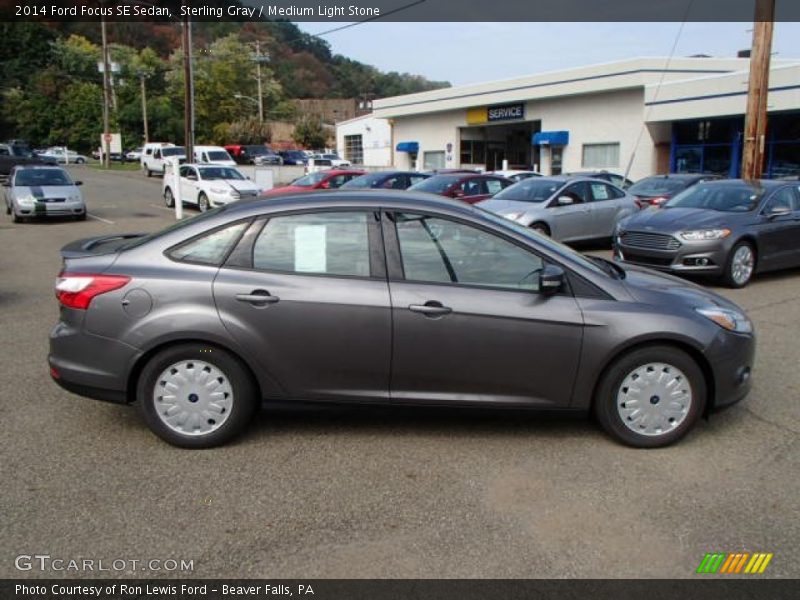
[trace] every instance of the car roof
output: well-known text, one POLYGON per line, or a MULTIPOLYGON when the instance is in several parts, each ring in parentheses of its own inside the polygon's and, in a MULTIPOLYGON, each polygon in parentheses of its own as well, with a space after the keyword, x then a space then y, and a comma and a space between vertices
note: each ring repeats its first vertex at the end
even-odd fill
POLYGON ((667 174, 659 174, 646 177, 641 179, 637 182, 649 179, 668 179, 689 181, 693 180, 702 179, 718 178, 719 176, 711 174, 693 173, 671 173, 667 174))
POLYGON ((756 188, 769 189, 778 187, 784 185, 792 185, 792 182, 779 180, 759 179, 752 180, 738 179, 720 179, 703 182, 703 183, 717 187, 735 187, 748 186, 752 188, 756 188))

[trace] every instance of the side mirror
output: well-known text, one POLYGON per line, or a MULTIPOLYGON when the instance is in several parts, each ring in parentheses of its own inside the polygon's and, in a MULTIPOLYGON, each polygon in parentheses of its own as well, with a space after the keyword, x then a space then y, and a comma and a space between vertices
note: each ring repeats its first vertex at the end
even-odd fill
POLYGON ((769 210, 766 214, 767 218, 772 219, 779 217, 786 216, 792 213, 792 211, 789 207, 783 206, 776 206, 769 210))
POLYGON ((559 206, 569 206, 573 204, 574 204, 574 199, 568 196, 560 196, 557 198, 556 205, 559 206))
POLYGON ((564 282, 565 274, 563 268, 553 265, 546 265, 540 273, 539 278, 539 290, 542 294, 549 295, 555 294, 562 289, 564 282))
POLYGON ((83 182, 81 181, 75 181, 74 184, 76 186, 82 186, 83 184, 83 182))

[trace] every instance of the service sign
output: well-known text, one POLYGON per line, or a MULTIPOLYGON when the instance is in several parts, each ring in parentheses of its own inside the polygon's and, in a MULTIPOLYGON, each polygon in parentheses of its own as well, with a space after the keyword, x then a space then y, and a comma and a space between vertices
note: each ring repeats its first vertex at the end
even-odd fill
POLYGON ((488 122, 509 120, 524 119, 525 116, 524 103, 513 103, 515 104, 498 105, 488 107, 487 116, 488 122))

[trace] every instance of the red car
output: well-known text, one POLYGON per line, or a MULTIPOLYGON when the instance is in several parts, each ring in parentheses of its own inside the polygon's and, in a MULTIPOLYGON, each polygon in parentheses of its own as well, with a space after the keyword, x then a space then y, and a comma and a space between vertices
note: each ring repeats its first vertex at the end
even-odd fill
POLYGON ((345 183, 356 177, 363 175, 366 171, 358 170, 329 169, 308 174, 294 181, 287 186, 277 187, 262 193, 262 196, 266 196, 285 193, 309 191, 310 190, 334 189, 339 188, 345 183))
POLYGON ((462 172, 436 175, 409 187, 408 191, 421 191, 458 199, 471 204, 490 198, 503 189, 513 184, 511 180, 503 177, 476 173, 466 173, 462 172))

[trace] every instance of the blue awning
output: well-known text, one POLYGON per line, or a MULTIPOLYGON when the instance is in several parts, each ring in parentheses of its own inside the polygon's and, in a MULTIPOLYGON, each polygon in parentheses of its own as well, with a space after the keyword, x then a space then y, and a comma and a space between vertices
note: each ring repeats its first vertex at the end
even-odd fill
POLYGON ((419 143, 415 141, 411 141, 409 142, 399 142, 396 147, 396 151, 400 152, 415 153, 419 153, 419 143))
POLYGON ((532 138, 532 145, 540 145, 563 146, 568 145, 569 139, 569 131, 543 131, 534 134, 532 138))

